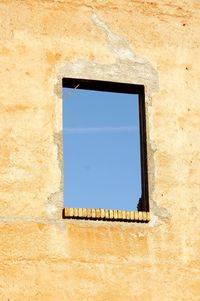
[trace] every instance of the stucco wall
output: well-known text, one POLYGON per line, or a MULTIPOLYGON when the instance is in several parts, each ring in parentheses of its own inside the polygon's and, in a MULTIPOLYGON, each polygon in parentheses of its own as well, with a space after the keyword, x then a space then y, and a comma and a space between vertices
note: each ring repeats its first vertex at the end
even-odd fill
POLYGON ((20 1, 0 0, 0 9, 0 201, 0 301, 52 300, 92 301, 153 300, 200 300, 200 169, 200 139, 199 58, 200 0, 155 0, 151 1, 133 0, 95 0, 54 0, 32 0, 20 1), (63 76, 144 84, 146 89, 149 177, 151 220, 149 224, 62 220, 63 197, 62 170, 62 94, 61 80, 63 76))

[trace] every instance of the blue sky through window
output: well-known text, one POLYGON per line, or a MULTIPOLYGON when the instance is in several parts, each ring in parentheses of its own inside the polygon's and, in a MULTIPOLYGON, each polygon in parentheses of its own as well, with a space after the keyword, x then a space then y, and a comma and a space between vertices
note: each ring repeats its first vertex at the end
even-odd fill
POLYGON ((96 208, 113 209, 133 210, 137 209, 137 204, 141 194, 140 147, 138 96, 131 94, 104 92, 77 89, 72 92, 73 89, 63 88, 63 143, 64 165, 64 207, 96 208))

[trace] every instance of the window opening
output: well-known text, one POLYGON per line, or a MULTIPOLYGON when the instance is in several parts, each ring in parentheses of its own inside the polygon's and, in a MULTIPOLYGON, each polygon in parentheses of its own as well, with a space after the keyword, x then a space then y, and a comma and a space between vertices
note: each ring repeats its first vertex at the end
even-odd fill
POLYGON ((148 221, 149 217, 146 151, 145 117, 144 104, 144 86, 108 82, 65 78, 63 81, 63 145, 64 167, 64 206, 63 217, 120 220, 135 220, 148 221))

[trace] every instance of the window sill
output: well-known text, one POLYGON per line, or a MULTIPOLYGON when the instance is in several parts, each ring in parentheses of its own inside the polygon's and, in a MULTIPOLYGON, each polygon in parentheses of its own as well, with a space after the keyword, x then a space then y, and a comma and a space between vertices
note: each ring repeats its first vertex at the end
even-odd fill
POLYGON ((150 212, 136 211, 116 210, 98 209, 78 208, 64 208, 63 211, 63 218, 66 219, 77 219, 98 220, 110 221, 129 222, 141 222, 146 223, 150 221, 150 212))

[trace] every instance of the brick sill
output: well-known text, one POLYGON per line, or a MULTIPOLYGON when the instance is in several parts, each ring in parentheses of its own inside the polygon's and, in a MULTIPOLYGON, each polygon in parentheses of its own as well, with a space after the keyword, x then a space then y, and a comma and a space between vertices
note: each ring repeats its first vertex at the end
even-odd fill
POLYGON ((111 221, 126 222, 141 222, 146 223, 150 221, 150 212, 136 211, 116 210, 98 209, 78 208, 64 208, 63 211, 63 218, 66 219, 76 219, 97 220, 111 221))

